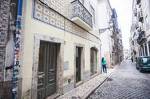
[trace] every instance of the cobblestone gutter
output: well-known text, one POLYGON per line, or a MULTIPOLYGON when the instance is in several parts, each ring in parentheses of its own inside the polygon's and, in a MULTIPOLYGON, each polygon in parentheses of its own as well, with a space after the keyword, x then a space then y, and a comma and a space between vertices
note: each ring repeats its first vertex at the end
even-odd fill
POLYGON ((57 98, 58 99, 86 99, 89 95, 90 94, 94 91, 92 90, 94 90, 104 82, 111 74, 114 70, 115 69, 110 69, 108 73, 106 74, 101 74, 95 77, 84 83, 78 87, 73 89, 65 94, 57 98))

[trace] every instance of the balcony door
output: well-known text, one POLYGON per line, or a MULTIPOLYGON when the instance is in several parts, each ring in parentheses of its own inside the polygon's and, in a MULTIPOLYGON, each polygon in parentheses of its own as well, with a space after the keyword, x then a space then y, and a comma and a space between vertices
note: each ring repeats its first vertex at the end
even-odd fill
POLYGON ((57 61, 58 53, 60 49, 60 44, 56 43, 53 43, 44 41, 40 41, 39 59, 38 72, 38 77, 37 94, 37 99, 45 99, 47 97, 52 95, 56 93, 57 88, 56 83, 57 83, 56 79, 57 71, 57 61))

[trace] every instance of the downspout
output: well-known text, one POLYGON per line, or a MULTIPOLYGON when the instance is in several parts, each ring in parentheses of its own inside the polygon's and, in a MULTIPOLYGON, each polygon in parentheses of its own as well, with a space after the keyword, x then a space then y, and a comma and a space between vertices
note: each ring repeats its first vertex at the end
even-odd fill
POLYGON ((20 44, 21 38, 21 31, 22 27, 21 29, 22 25, 21 23, 22 15, 22 4, 23 0, 18 0, 17 11, 16 25, 16 29, 14 37, 14 61, 13 70, 12 85, 12 99, 18 99, 18 94, 19 96, 18 92, 18 88, 19 84, 18 86, 19 78, 19 76, 20 72, 19 74, 20 68, 20 50, 21 42, 20 44))

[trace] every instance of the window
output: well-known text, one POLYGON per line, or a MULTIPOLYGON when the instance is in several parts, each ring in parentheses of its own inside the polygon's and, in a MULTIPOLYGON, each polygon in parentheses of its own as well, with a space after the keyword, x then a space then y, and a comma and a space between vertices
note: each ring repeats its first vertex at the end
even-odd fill
POLYGON ((92 21, 94 25, 95 23, 95 11, 93 7, 92 6, 91 4, 90 6, 92 17, 92 21))

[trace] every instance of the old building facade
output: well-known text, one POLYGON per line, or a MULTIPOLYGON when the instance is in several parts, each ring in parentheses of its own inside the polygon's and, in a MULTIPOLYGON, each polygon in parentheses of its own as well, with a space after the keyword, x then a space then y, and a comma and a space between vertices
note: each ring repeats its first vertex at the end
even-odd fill
POLYGON ((115 9, 112 9, 112 21, 113 25, 112 36, 111 34, 113 44, 112 45, 112 57, 113 65, 115 65, 122 62, 123 58, 123 50, 122 37, 122 33, 120 28, 119 27, 118 22, 118 18, 117 13, 115 9))
POLYGON ((149 50, 150 46, 149 37, 149 31, 150 27, 149 23, 150 17, 149 18, 150 12, 150 1, 148 0, 133 0, 132 11, 133 9, 132 20, 131 34, 131 38, 130 42, 132 46, 131 48, 132 52, 133 53, 131 53, 134 60, 135 60, 136 57, 141 56, 146 56, 150 55, 150 51, 149 50))
MULTIPOLYGON (((1 57, 0 61, 2 61, 0 64, 0 81, 10 81, 9 85, 14 84, 13 90, 9 90, 9 93, 13 92, 17 95, 18 99, 44 99, 48 97, 52 98, 57 97, 87 81, 100 73, 100 42, 99 33, 97 24, 97 0, 91 0, 93 1, 85 0, 23 0, 5 0, 0 2, 1 7, 4 8, 2 5, 6 3, 8 5, 7 9, 3 9, 4 11, 5 20, 0 20, 0 22, 6 23, 3 25, 1 25, 0 37, 1 41, 0 49, 1 57), (12 23, 11 29, 7 28, 12 23), (13 11, 17 11, 15 13, 11 13, 11 10, 13 11), (6 30, 1 30, 5 28, 2 26, 6 26, 6 30), (9 37, 9 40, 5 39, 9 37), (6 38, 3 40, 4 36, 6 38), (9 20, 12 19, 12 21, 9 20)), ((1 9, 0 8, 1 13, 3 13, 1 9)), ((4 17, 0 15, 0 17, 4 17)))

